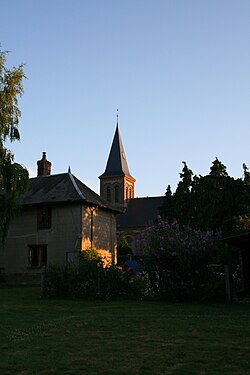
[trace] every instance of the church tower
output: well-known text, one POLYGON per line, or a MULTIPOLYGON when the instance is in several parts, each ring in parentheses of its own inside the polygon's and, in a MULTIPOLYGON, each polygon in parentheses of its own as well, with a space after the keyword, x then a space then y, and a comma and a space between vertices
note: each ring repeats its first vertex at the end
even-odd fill
POLYGON ((105 171, 100 177, 99 175, 100 183, 100 195, 108 201, 120 208, 124 207, 126 204, 126 200, 134 198, 134 184, 136 180, 131 176, 129 170, 123 146, 120 134, 118 123, 118 114, 117 117, 117 124, 113 140, 108 159, 105 171))

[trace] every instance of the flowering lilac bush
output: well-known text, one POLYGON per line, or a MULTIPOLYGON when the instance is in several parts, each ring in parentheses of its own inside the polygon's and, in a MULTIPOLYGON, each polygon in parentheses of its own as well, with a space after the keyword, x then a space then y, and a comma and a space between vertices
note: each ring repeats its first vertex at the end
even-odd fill
POLYGON ((148 227, 146 231, 141 234, 139 241, 144 255, 145 269, 148 275, 152 289, 158 296, 171 300, 207 300, 218 296, 218 292, 223 293, 223 279, 217 275, 209 265, 220 262, 220 256, 222 253, 222 245, 219 241, 219 235, 215 234, 211 231, 204 232, 199 230, 194 230, 187 226, 181 230, 177 222, 169 223, 162 220, 159 216, 156 225, 148 227))

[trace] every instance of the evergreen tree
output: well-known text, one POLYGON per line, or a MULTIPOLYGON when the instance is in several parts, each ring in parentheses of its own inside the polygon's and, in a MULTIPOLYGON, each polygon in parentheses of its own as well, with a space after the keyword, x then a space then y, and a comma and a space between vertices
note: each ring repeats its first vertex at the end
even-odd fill
POLYGON ((226 166, 222 164, 223 163, 219 161, 217 157, 216 158, 212 163, 212 166, 210 168, 210 175, 216 177, 227 177, 228 175, 226 166))
POLYGON ((250 173, 248 168, 246 164, 244 162, 243 164, 243 180, 246 185, 250 185, 250 173))
POLYGON ((245 202, 249 202, 246 206, 245 211, 239 215, 240 216, 236 218, 237 229, 239 232, 243 232, 250 231, 250 173, 248 168, 246 164, 244 162, 243 165, 243 179, 245 187, 245 202))
POLYGON ((165 220, 169 222, 171 222, 173 218, 173 198, 172 194, 171 187, 172 186, 168 185, 166 190, 164 199, 162 207, 160 207, 160 213, 162 217, 165 220))
POLYGON ((193 212, 192 197, 191 193, 193 178, 193 173, 191 169, 189 169, 185 161, 183 163, 183 167, 182 171, 180 175, 181 180, 179 182, 177 186, 176 191, 173 195, 173 216, 172 214, 174 220, 178 220, 178 223, 182 225, 189 225, 192 218, 193 212))
POLYGON ((216 158, 213 162, 208 175, 204 176, 193 176, 192 172, 185 163, 181 175, 180 173, 181 180, 178 185, 175 193, 165 198, 162 210, 163 214, 167 211, 166 219, 172 221, 173 217, 181 226, 189 225, 193 228, 204 230, 216 230, 220 231, 225 235, 230 235, 240 229, 245 229, 250 226, 247 222, 249 222, 247 213, 250 211, 250 179, 248 173, 247 167, 244 168, 244 179, 234 179, 228 175, 226 166, 224 165, 216 158))

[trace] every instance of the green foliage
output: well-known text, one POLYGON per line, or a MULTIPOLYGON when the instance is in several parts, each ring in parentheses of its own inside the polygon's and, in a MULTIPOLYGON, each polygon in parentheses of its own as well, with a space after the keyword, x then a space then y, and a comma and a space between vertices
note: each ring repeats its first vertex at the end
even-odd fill
POLYGON ((211 167, 210 170, 210 176, 219 177, 227 177, 228 175, 226 168, 226 166, 219 161, 217 157, 213 162, 211 167))
POLYGON ((236 218, 236 227, 239 233, 249 232, 250 230, 250 216, 249 214, 247 215, 238 215, 240 216, 236 218))
POLYGON ((54 297, 63 298, 67 297, 71 295, 73 290, 75 289, 77 284, 78 272, 77 268, 71 265, 64 266, 58 265, 51 265, 46 268, 43 275, 42 290, 42 297, 52 298, 54 297))
POLYGON ((159 209, 161 217, 162 217, 169 220, 169 222, 172 218, 174 214, 174 201, 170 185, 168 185, 165 194, 164 201, 162 207, 159 209))
POLYGON ((117 247, 117 254, 118 264, 121 265, 125 262, 123 261, 127 259, 134 254, 131 248, 128 244, 127 240, 124 235, 119 238, 119 241, 117 247))
POLYGON ((128 299, 141 298, 142 294, 142 286, 143 282, 139 278, 131 276, 128 272, 124 272, 119 268, 115 267, 111 267, 103 270, 100 274, 100 297, 107 299, 128 299))
POLYGON ((22 82, 25 76, 23 70, 23 65, 19 65, 18 67, 13 67, 12 70, 5 68, 6 58, 6 52, 0 51, 0 117, 0 144, 3 144, 8 138, 11 142, 14 140, 20 140, 20 136, 18 128, 21 113, 18 107, 18 96, 21 96, 23 93, 23 87, 22 82))
POLYGON ((201 301, 210 300, 217 298, 224 292, 224 280, 220 278, 210 265, 221 262, 224 255, 223 250, 224 246, 219 240, 218 236, 210 231, 204 232, 187 227, 181 230, 179 225, 175 221, 171 224, 163 221, 159 218, 156 224, 148 228, 145 232, 141 234, 141 246, 145 255, 145 269, 150 281, 152 288, 158 296, 164 299, 173 300, 197 300, 201 301))
POLYGON ((176 219, 181 226, 189 225, 193 228, 204 230, 209 230, 220 231, 225 235, 230 235, 240 230, 238 217, 248 215, 250 207, 250 195, 249 172, 244 164, 244 179, 235 179, 229 176, 225 166, 216 158, 211 167, 209 175, 203 176, 193 176, 193 172, 189 169, 185 162, 181 175, 181 179, 174 194, 170 194, 168 188, 161 211, 163 218, 170 222, 176 219))
POLYGON ((183 162, 184 165, 181 173, 180 174, 181 180, 178 184, 176 191, 174 195, 174 205, 171 205, 173 210, 174 211, 170 212, 171 217, 174 213, 173 219, 178 218, 178 222, 182 223, 186 223, 188 216, 187 216, 192 210, 191 194, 192 180, 193 172, 188 168, 187 163, 183 162))
POLYGON ((47 298, 64 298, 103 299, 120 299, 137 298, 141 297, 142 283, 139 279, 131 277, 129 274, 116 267, 104 268, 102 267, 92 260, 87 260, 85 259, 78 267, 71 264, 65 266, 55 265, 48 266, 44 271, 42 287, 42 297, 47 298))
POLYGON ((250 173, 248 168, 246 164, 244 162, 243 165, 243 178, 244 182, 246 185, 250 185, 250 173))
POLYGON ((80 253, 80 263, 82 263, 82 264, 86 262, 89 263, 91 262, 97 265, 102 265, 102 260, 100 254, 96 251, 98 250, 92 249, 87 249, 89 250, 85 250, 80 253))
POLYGON ((14 155, 5 146, 6 141, 20 140, 20 135, 18 127, 21 113, 18 107, 18 97, 23 94, 23 87, 22 82, 24 78, 23 65, 19 65, 18 67, 14 67, 10 70, 5 67, 6 59, 6 52, 0 51, 0 239, 3 244, 7 234, 10 221, 17 213, 17 208, 16 199, 26 190, 28 183, 28 171, 22 166, 14 162, 14 155))

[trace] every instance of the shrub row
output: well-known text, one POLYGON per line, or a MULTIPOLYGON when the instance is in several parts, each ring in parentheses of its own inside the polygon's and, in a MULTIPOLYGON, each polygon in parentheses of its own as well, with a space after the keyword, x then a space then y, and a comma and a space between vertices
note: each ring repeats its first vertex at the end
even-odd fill
POLYGON ((120 299, 124 299, 141 298, 143 289, 141 280, 128 274, 117 267, 104 268, 91 262, 87 264, 81 264, 77 266, 69 264, 65 266, 55 265, 48 266, 44 271, 42 285, 42 297, 49 298, 81 298, 120 299))
POLYGON ((158 218, 157 222, 142 233, 138 243, 141 248, 143 256, 142 273, 128 273, 117 267, 104 268, 102 259, 96 250, 88 250, 81 253, 78 266, 71 264, 64 266, 49 266, 45 271, 43 280, 42 293, 43 297, 92 298, 112 299, 131 298, 142 298, 154 296, 162 300, 175 301, 221 301, 225 300, 224 272, 213 267, 217 264, 227 264, 227 251, 218 234, 208 231, 195 230, 189 227, 180 228, 177 222, 169 223, 158 218))

